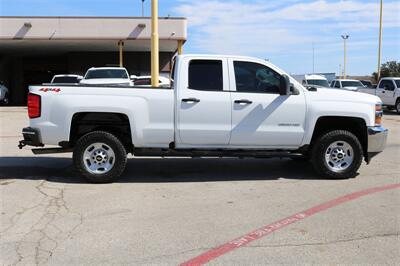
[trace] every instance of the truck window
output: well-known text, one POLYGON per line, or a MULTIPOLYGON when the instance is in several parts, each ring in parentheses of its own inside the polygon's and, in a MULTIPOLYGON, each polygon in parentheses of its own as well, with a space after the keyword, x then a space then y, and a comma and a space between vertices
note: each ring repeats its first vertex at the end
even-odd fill
POLYGON ((271 69, 261 64, 251 62, 235 61, 234 65, 236 84, 236 92, 259 93, 268 93, 277 94, 279 93, 280 79, 280 75, 271 69))
POLYGON ((379 88, 385 89, 384 88, 387 90, 392 91, 394 90, 394 85, 392 81, 390 80, 382 80, 379 86, 379 88))
POLYGON ((207 91, 223 91, 223 77, 222 60, 191 60, 189 64, 189 89, 207 91))
POLYGON ((340 81, 336 81, 335 86, 335 88, 340 88, 340 81))

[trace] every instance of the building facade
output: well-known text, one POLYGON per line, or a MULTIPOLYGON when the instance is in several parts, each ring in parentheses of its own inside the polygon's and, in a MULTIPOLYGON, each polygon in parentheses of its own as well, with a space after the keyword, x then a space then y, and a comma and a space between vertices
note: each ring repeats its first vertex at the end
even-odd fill
MULTIPOLYGON (((10 90, 10 104, 17 105, 26 105, 26 96, 29 85, 49 82, 54 74, 76 74, 83 75, 89 67, 114 66, 124 65, 131 75, 146 75, 150 73, 151 19, 147 17, 0 17, 0 79, 10 90)), ((183 18, 159 18, 160 72, 165 74, 169 72, 172 58, 176 54, 178 47, 187 40, 187 21, 183 18)))

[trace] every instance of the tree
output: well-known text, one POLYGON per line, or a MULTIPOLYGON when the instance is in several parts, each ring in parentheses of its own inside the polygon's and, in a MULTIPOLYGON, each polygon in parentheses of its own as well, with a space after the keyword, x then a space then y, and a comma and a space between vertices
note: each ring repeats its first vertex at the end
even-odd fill
MULTIPOLYGON (((400 63, 396 61, 389 61, 381 65, 381 78, 386 77, 400 77, 400 63)), ((376 82, 378 82, 377 77, 378 76, 376 72, 375 71, 372 75, 374 78, 376 82)))

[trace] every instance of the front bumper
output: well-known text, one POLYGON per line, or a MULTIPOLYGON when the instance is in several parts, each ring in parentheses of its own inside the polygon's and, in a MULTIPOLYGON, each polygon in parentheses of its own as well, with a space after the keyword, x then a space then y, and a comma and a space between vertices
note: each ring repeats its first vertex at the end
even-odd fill
POLYGON ((388 129, 384 128, 380 126, 375 126, 377 127, 368 127, 368 151, 367 149, 368 156, 367 161, 368 163, 371 159, 371 158, 375 156, 384 150, 385 146, 386 146, 388 133, 388 129))
POLYGON ((24 146, 28 145, 31 146, 42 147, 45 145, 41 143, 41 140, 39 130, 29 127, 26 128, 23 128, 22 133, 24 139, 20 141, 18 146, 21 150, 24 146))

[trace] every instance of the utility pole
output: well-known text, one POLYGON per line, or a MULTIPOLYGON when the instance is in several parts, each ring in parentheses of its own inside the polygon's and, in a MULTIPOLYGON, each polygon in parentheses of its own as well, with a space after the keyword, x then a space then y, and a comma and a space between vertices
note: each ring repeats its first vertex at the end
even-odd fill
POLYGON ((145 0, 142 0, 142 17, 144 17, 144 4, 145 0))
POLYGON ((377 78, 377 82, 378 84, 380 79, 381 73, 381 57, 382 39, 382 23, 383 5, 383 0, 381 0, 380 3, 380 12, 379 29, 379 40, 378 57, 378 63, 377 78))
POLYGON ((346 43, 348 38, 349 38, 349 35, 341 35, 341 36, 344 41, 344 60, 343 73, 343 77, 345 80, 346 76, 346 54, 347 50, 346 52, 347 47, 346 43))
POLYGON ((151 31, 152 29, 151 38, 151 83, 152 87, 158 87, 159 85, 159 44, 158 23, 158 0, 152 0, 151 5, 151 31))
POLYGON ((313 56, 312 57, 313 71, 313 76, 315 73, 315 55, 314 42, 312 42, 312 50, 313 56))

